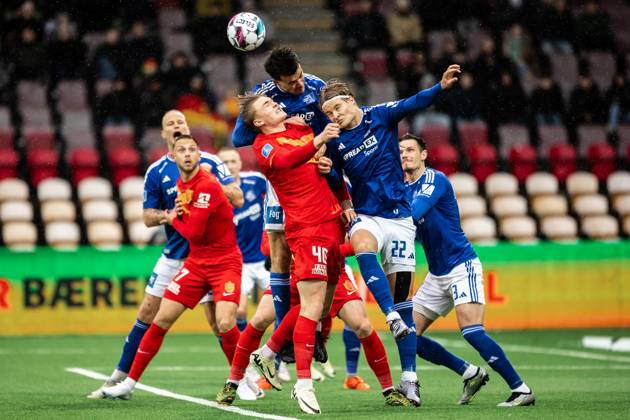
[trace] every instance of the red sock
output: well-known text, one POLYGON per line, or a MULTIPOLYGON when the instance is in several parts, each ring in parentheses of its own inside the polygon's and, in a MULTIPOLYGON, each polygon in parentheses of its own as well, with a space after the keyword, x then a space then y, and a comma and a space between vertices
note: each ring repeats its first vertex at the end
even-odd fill
POLYGON ((249 363, 249 358, 252 352, 256 350, 259 345, 264 332, 256 329, 251 324, 247 324, 246 328, 241 333, 236 348, 232 362, 229 378, 230 380, 239 381, 244 378, 245 371, 249 363))
POLYGON ((311 379, 311 366, 315 342, 315 334, 317 323, 318 322, 299 315, 296 323, 293 338, 296 362, 297 379, 311 379))
POLYGON ((321 333, 325 341, 327 341, 330 335, 331 330, 332 326, 332 318, 329 314, 322 318, 321 321, 321 333))
POLYGON ((128 376, 135 381, 139 381, 139 379, 148 365, 159 350, 166 334, 168 330, 160 327, 153 323, 151 323, 150 327, 144 335, 140 343, 128 376))
POLYGON ((236 346, 239 340, 240 333, 237 327, 235 325, 232 329, 224 333, 220 333, 222 346, 223 351, 227 358, 230 366, 234 357, 236 346))
POLYGON ((385 349, 381 340, 375 330, 367 337, 360 339, 363 348, 365 352, 365 356, 370 367, 372 369, 381 385, 383 390, 390 388, 393 386, 391 374, 385 349))
POLYGON ((300 310, 300 305, 293 306, 282 320, 280 324, 266 343, 269 348, 276 353, 279 353, 286 343, 292 339, 294 331, 300 310))

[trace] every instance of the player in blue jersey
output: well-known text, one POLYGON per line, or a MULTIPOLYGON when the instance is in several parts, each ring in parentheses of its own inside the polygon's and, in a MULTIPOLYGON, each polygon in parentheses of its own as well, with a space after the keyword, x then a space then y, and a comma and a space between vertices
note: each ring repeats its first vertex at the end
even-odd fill
MULTIPOLYGON (((164 292, 171 279, 179 272, 189 251, 188 242, 169 225, 165 225, 167 242, 162 253, 155 266, 145 290, 145 295, 139 308, 137 318, 123 346, 121 357, 115 369, 103 386, 112 386, 126 378, 141 340, 157 312, 164 292)), ((180 111, 170 110, 163 115, 161 135, 167 144, 169 152, 147 169, 144 186, 143 216, 144 222, 148 227, 160 225, 166 223, 166 211, 174 208, 177 195, 176 183, 179 177, 179 171, 173 157, 173 145, 177 136, 190 133, 185 117, 180 111)), ((237 183, 217 156, 202 152, 201 164, 215 175, 222 185, 224 193, 234 207, 241 207, 243 203, 243 195, 237 183)), ((87 396, 92 399, 105 398, 102 387, 87 396)), ((210 311, 204 307, 207 318, 210 311)))
POLYGON ((482 266, 472 246, 461 228, 458 206, 451 183, 442 172, 426 167, 427 150, 423 139, 408 134, 400 138, 400 153, 407 183, 408 196, 411 204, 413 219, 417 229, 417 239, 422 243, 428 264, 429 272, 413 299, 413 313, 417 336, 417 355, 435 364, 446 366, 464 378, 464 392, 458 404, 468 404, 473 397, 488 380, 488 375, 483 368, 475 366, 455 356, 438 343, 423 335, 424 331, 440 316, 446 316, 454 306, 462 335, 490 366, 506 381, 512 392, 509 398, 498 406, 503 407, 534 405, 535 399, 533 392, 521 379, 501 348, 486 332, 483 326, 484 310, 484 292, 482 266))
POLYGON ((321 92, 320 100, 322 109, 331 121, 341 126, 341 135, 329 143, 327 151, 336 172, 347 176, 352 186, 352 196, 358 218, 351 224, 350 239, 363 279, 385 315, 390 328, 396 339, 403 371, 399 390, 418 406, 421 404, 416 370, 415 341, 412 334, 413 321, 411 297, 415 264, 414 246, 415 227, 411 218, 411 208, 406 199, 403 172, 400 165, 397 125, 405 116, 430 106, 439 93, 455 84, 460 70, 458 65, 451 65, 444 73, 440 83, 409 98, 370 107, 359 107, 351 90, 346 83, 331 80, 321 92), (377 259, 378 251, 381 255, 382 268, 377 259))

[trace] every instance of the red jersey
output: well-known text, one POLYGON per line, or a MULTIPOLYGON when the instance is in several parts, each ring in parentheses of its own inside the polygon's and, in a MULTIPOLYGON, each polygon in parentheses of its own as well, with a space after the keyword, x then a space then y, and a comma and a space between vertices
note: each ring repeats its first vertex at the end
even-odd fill
POLYGON ((199 266, 215 266, 223 260, 232 259, 237 255, 242 259, 238 246, 233 219, 233 211, 216 178, 204 170, 200 170, 189 182, 183 182, 181 176, 177 182, 178 198, 183 201, 185 210, 183 215, 174 219, 172 225, 188 242, 190 247, 190 253, 187 260, 199 266))
POLYGON ((317 150, 313 144, 314 134, 309 126, 289 124, 285 123, 286 130, 278 133, 257 135, 253 147, 263 173, 269 180, 274 188, 285 214, 285 229, 288 237, 293 232, 308 227, 315 226, 338 219, 342 211, 339 200, 350 199, 345 184, 338 193, 339 199, 333 192, 326 181, 326 177, 318 172, 317 163, 314 157, 317 150))

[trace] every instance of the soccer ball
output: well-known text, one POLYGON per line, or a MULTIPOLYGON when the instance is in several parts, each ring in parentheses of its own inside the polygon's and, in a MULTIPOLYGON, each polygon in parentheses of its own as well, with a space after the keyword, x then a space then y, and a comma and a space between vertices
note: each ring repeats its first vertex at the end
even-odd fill
POLYGON ((227 33, 228 39, 232 46, 241 51, 252 51, 259 47, 263 42, 265 38, 265 27, 262 19, 253 13, 245 12, 237 14, 231 18, 227 27, 227 33))

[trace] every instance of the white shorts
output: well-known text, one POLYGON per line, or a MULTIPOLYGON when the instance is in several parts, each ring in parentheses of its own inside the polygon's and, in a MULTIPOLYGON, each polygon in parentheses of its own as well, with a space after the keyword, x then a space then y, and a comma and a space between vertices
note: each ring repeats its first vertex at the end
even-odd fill
POLYGON ((374 216, 359 214, 357 218, 350 228, 350 238, 357 231, 363 229, 369 231, 377 240, 378 250, 381 254, 381 260, 385 274, 389 274, 401 272, 415 272, 415 238, 416 228, 411 217, 405 218, 390 219, 374 216))
POLYGON ((482 266, 479 259, 475 258, 458 265, 448 274, 441 276, 434 275, 429 272, 413 298, 413 310, 422 314, 433 321, 438 316, 446 316, 454 306, 466 303, 478 303, 485 304, 483 276, 482 266))
POLYGON ((254 263, 244 263, 242 271, 241 294, 249 295, 256 286, 261 290, 265 290, 269 284, 270 276, 270 272, 265 269, 265 261, 261 261, 254 263))
POLYGON ((279 231, 284 232, 285 228, 284 215, 284 211, 280 205, 276 194, 270 182, 267 180, 267 192, 265 197, 264 210, 265 215, 264 224, 264 229, 267 231, 279 231))
POLYGON ((162 298, 167 287, 170 282, 177 274, 183 265, 184 260, 170 259, 163 255, 161 255, 155 265, 144 292, 158 298, 162 298))

